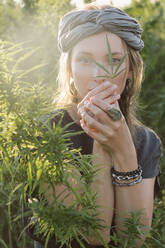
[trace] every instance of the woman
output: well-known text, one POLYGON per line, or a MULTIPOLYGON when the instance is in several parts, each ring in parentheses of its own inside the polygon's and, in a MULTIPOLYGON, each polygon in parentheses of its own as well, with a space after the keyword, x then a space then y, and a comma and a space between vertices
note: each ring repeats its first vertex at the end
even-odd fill
MULTIPOLYGON (((93 154, 95 157, 95 163, 101 163, 103 166, 98 179, 93 183, 93 188, 97 194, 97 205, 101 206, 99 215, 109 227, 102 234, 106 242, 110 242, 110 232, 113 218, 115 219, 116 231, 119 236, 122 228, 122 218, 127 216, 131 210, 137 211, 142 210, 141 221, 149 231, 152 221, 154 190, 157 182, 156 178, 159 174, 159 165, 161 154, 161 144, 160 140, 152 130, 139 123, 135 115, 137 100, 141 85, 143 69, 143 64, 139 52, 144 46, 141 37, 141 28, 137 21, 119 9, 106 5, 100 5, 94 3, 85 5, 82 9, 77 9, 66 14, 60 21, 58 40, 60 49, 62 53, 61 58, 59 77, 59 89, 60 95, 56 102, 63 107, 64 115, 63 124, 74 121, 72 128, 73 131, 84 130, 84 134, 77 137, 71 137, 74 147, 82 147, 82 154, 93 154), (94 61, 104 66, 112 74, 108 55, 106 37, 111 47, 114 71, 124 55, 127 54, 126 58, 120 68, 120 72, 116 77, 112 78, 108 77, 106 72, 99 66, 94 61)), ((89 244, 93 246, 100 245, 99 241, 89 236, 89 244)), ((137 247, 141 246, 142 242, 138 242, 137 247)), ((142 239, 145 240, 145 234, 142 239)))

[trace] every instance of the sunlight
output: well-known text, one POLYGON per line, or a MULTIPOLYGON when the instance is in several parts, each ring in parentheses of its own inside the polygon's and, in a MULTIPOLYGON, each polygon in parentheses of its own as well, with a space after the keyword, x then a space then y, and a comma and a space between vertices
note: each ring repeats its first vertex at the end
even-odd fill
MULTIPOLYGON (((123 1, 119 0, 97 0, 95 1, 101 4, 104 3, 102 4, 107 4, 111 3, 113 5, 117 7, 123 7, 130 4, 131 2, 131 0, 121 0, 123 1)), ((83 0, 71 0, 71 3, 76 5, 78 7, 82 7, 83 3, 83 0)), ((16 0, 18 1, 20 0, 16 0)))

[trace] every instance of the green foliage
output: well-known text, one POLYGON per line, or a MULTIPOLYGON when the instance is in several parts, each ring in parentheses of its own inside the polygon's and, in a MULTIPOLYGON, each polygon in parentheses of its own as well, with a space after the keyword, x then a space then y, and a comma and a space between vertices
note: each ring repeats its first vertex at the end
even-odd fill
POLYGON ((129 216, 123 219, 123 228, 120 230, 121 234, 119 238, 118 239, 115 233, 112 237, 112 239, 115 243, 115 247, 122 248, 129 248, 127 247, 136 248, 137 246, 140 239, 141 241, 141 239, 145 233, 145 225, 142 225, 140 219, 142 212, 142 211, 137 212, 131 211, 129 214, 129 216))
POLYGON ((5 4, 3 0, 0 0, 0 35, 1 39, 6 37, 7 33, 9 33, 11 30, 12 26, 16 25, 21 21, 22 17, 22 13, 20 8, 16 6, 16 4, 11 0, 7 0, 5 4))
MULTIPOLYGON (((75 238, 81 245, 81 238, 89 235, 96 236, 99 232, 105 226, 99 218, 98 220, 97 207, 95 202, 96 194, 92 192, 90 186, 99 168, 92 166, 92 155, 82 156, 78 150, 69 148, 70 142, 69 136, 79 134, 82 132, 68 133, 67 129, 71 122, 62 128, 61 125, 62 117, 58 123, 52 125, 51 120, 55 113, 52 113, 51 97, 46 94, 46 88, 39 83, 34 85, 29 84, 23 80, 25 75, 30 71, 23 71, 18 69, 18 64, 30 55, 26 54, 13 65, 13 57, 16 53, 16 50, 21 51, 22 49, 20 44, 16 46, 8 42, 0 42, 1 63, 0 76, 0 93, 1 115, 0 128, 1 132, 0 139, 0 192, 2 221, 0 228, 3 239, 1 243, 9 245, 10 248, 17 247, 18 240, 20 240, 20 245, 25 245, 25 239, 22 240, 22 228, 21 219, 24 215, 21 211, 23 205, 25 209, 32 209, 24 213, 33 217, 30 225, 35 224, 36 235, 43 234, 47 241, 53 236, 56 235, 56 240, 69 246, 72 239, 75 238), (64 184, 68 190, 68 195, 63 195, 61 200, 55 190, 57 184, 64 184), (68 206, 64 205, 64 201, 71 193, 75 196, 75 200, 68 206), (46 195, 51 189, 53 196, 53 204, 48 201, 46 195), (71 178, 78 187, 73 187, 70 181, 71 178), (79 172, 83 172, 82 176, 79 172), (80 209, 76 205, 78 204, 80 209)), ((39 67, 31 68, 30 72, 39 67)))
POLYGON ((129 14, 139 19, 142 25, 143 29, 143 38, 145 46, 142 53, 142 56, 144 60, 145 72, 141 97, 141 104, 143 107, 143 111, 141 112, 142 118, 148 126, 151 126, 161 137, 164 143, 165 142, 164 137, 165 137, 164 126, 163 124, 165 120, 164 117, 165 106, 163 101, 165 90, 165 84, 164 86, 165 76, 164 70, 165 62, 164 58, 165 54, 165 36, 163 31, 162 31, 165 24, 165 14, 164 16, 165 8, 165 1, 156 1, 152 3, 148 0, 142 1, 133 1, 133 2, 130 8, 126 10, 129 14))
MULTIPOLYGON (((165 66, 165 62, 164 58, 165 54, 165 35, 163 31, 165 23, 165 1, 154 1, 152 4, 150 0, 138 1, 133 0, 131 6, 126 11, 131 15, 139 19, 142 25, 144 31, 143 34, 143 38, 145 46, 142 55, 144 62, 145 71, 142 90, 140 101, 142 107, 140 112, 142 119, 146 125, 152 128, 157 132, 160 137, 164 146, 165 143, 165 130, 164 126, 165 118, 165 103, 164 99, 165 91, 165 72, 164 70, 165 66)), ((162 188, 164 188, 165 182, 164 176, 165 174, 165 156, 163 156, 161 166, 162 170, 161 181, 162 188)))
POLYGON ((158 198, 155 202, 154 209, 154 216, 151 230, 147 239, 147 243, 146 241, 143 247, 146 248, 156 248, 158 247, 163 248, 165 243, 165 229, 164 225, 165 221, 165 207, 163 201, 159 201, 158 198))
MULTIPOLYGON (((163 31, 165 23, 165 1, 156 1, 152 2, 148 0, 141 1, 133 0, 131 6, 126 9, 127 13, 133 16, 138 19, 141 23, 143 28, 143 38, 145 46, 142 52, 142 56, 144 60, 145 73, 144 76, 142 91, 140 100, 141 104, 141 109, 140 113, 143 121, 146 125, 152 128, 157 132, 161 139, 164 147, 165 143, 165 130, 164 126, 165 118, 165 103, 164 99, 165 91, 165 74, 164 70, 165 66, 165 35, 163 31)), ((165 242, 164 238, 165 228, 163 223, 165 223, 165 208, 164 190, 165 180, 165 154, 161 161, 161 177, 160 175, 161 190, 159 194, 159 197, 155 203, 154 212, 154 216, 152 228, 149 238, 144 246, 148 248, 159 247, 164 247, 165 242)))
POLYGON ((56 90, 56 81, 58 68, 58 64, 59 52, 57 46, 57 27, 60 19, 63 14, 73 8, 69 0, 64 0, 60 1, 56 0, 52 0, 46 1, 42 0, 32 1, 22 1, 23 3, 21 6, 14 3, 13 0, 10 0, 5 3, 1 3, 0 8, 0 36, 2 39, 17 43, 23 43, 23 53, 28 49, 34 49, 33 57, 31 56, 22 63, 22 69, 27 70, 35 65, 43 63, 48 65, 41 69, 28 74, 27 82, 34 84, 34 83, 39 81, 43 83, 47 87, 51 88, 49 93, 50 95, 53 89, 54 93, 56 90))

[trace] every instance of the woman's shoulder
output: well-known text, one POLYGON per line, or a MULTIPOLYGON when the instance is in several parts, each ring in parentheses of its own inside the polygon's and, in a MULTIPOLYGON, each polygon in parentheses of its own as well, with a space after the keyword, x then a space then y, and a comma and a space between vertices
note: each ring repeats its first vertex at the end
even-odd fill
POLYGON ((155 131, 150 128, 143 125, 136 127, 135 131, 134 140, 135 146, 139 149, 144 149, 149 152, 150 152, 156 148, 158 146, 161 150, 162 145, 160 137, 157 135, 155 131))
POLYGON ((59 108, 61 109, 56 109, 53 111, 43 116, 40 120, 41 125, 49 120, 53 126, 53 123, 58 124, 60 120, 62 122, 66 119, 68 119, 68 115, 66 109, 63 109, 59 108))
POLYGON ((134 142, 137 153, 138 163, 142 166, 143 172, 143 177, 147 178, 159 175, 160 171, 160 160, 162 156, 162 143, 159 136, 150 128, 143 125, 138 127, 137 126, 134 138, 134 142))

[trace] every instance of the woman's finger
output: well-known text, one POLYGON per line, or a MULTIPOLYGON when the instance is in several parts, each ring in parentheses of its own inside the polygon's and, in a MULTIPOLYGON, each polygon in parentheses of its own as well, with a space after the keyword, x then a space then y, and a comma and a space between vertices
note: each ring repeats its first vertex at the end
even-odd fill
MULTIPOLYGON (((94 118, 90 115, 88 114, 87 110, 83 107, 82 109, 81 107, 80 113, 81 117, 87 126, 87 127, 96 129, 96 131, 98 131, 102 129, 103 129, 103 125, 100 123, 94 118)), ((94 111, 91 112, 94 113, 94 111)))
MULTIPOLYGON (((105 120, 110 120, 111 120, 111 122, 112 126, 113 124, 115 125, 117 121, 113 122, 115 121, 112 120, 111 119, 108 114, 108 110, 113 106, 119 110, 121 111, 119 106, 118 101, 113 102, 113 104, 111 104, 111 105, 103 100, 99 99, 95 97, 93 97, 92 99, 91 97, 91 102, 92 104, 97 106, 99 108, 97 109, 102 109, 106 114, 106 116, 104 116, 105 120), (107 118, 108 116, 108 119, 107 118)), ((94 113, 96 116, 97 118, 99 115, 99 111, 98 113, 94 113)), ((120 121, 125 119, 123 115, 122 116, 121 120, 118 121, 120 121)), ((91 111, 93 112, 91 107, 90 110, 91 111)), ((95 109, 94 106, 93 109, 95 109)), ((102 120, 102 117, 101 118, 102 120)))
POLYGON ((88 93, 83 99, 77 106, 78 110, 78 115, 81 115, 79 114, 79 110, 83 105, 85 100, 86 101, 90 99, 90 98, 94 96, 103 91, 107 90, 107 89, 112 87, 114 85, 108 81, 105 82, 101 84, 100 85, 89 92, 88 93))
POLYGON ((86 126, 90 129, 94 129, 96 133, 98 132, 103 137, 107 136, 107 133, 112 131, 109 118, 107 114, 99 108, 98 107, 93 105, 91 108, 92 113, 96 112, 94 113, 98 116, 94 117, 94 118, 89 115, 85 108, 81 108, 80 112, 82 120, 85 122, 86 126), (104 123, 101 123, 100 118, 102 119, 104 119, 104 123), (103 118, 101 118, 99 113, 101 113, 102 117, 103 118), (108 124, 106 127, 105 123, 109 123, 108 124))
MULTIPOLYGON (((93 105, 93 108, 90 107, 90 102, 88 101, 84 101, 84 108, 86 108, 86 110, 91 117, 95 117, 96 119, 96 113, 98 112, 93 105)), ((105 99, 104 98, 104 103, 105 101, 108 105, 112 104, 111 105, 113 104, 120 99, 120 95, 118 94, 111 96, 105 99)), ((103 118, 105 117, 100 117, 103 118)))
POLYGON ((86 122, 82 119, 83 120, 80 120, 81 127, 82 127, 85 132, 95 140, 99 142, 99 143, 103 143, 104 139, 104 136, 95 129, 94 128, 90 128, 86 122))
MULTIPOLYGON (((100 122, 102 119, 102 121, 105 120, 106 116, 106 113, 100 108, 94 104, 90 103, 92 102, 86 101, 84 103, 84 109, 85 111, 83 111, 84 115, 85 113, 86 110, 87 113, 91 112, 89 113, 92 113, 92 115, 90 114, 91 117, 94 117, 92 118, 100 122)), ((84 118, 84 116, 81 117, 84 118)))
POLYGON ((104 99, 105 102, 109 104, 112 104, 120 99, 120 94, 115 94, 117 95, 114 95, 104 99))
POLYGON ((115 84, 110 87, 106 89, 95 95, 96 97, 100 99, 104 99, 110 96, 114 95, 117 88, 117 87, 115 84))
MULTIPOLYGON (((85 101, 84 104, 84 108, 82 112, 81 111, 81 116, 85 121, 91 125, 92 125, 92 121, 88 116, 86 113, 88 113, 89 110, 90 112, 90 114, 91 112, 93 116, 92 116, 94 120, 95 120, 101 124, 105 126, 105 125, 109 127, 109 128, 113 127, 113 123, 114 124, 106 112, 106 107, 105 102, 104 104, 102 99, 102 104, 96 105, 88 101, 85 101)), ((107 108, 109 109, 110 108, 110 104, 107 104, 107 108)), ((111 103, 111 107, 113 106, 111 103)), ((94 125, 93 127, 95 128, 94 125)))

